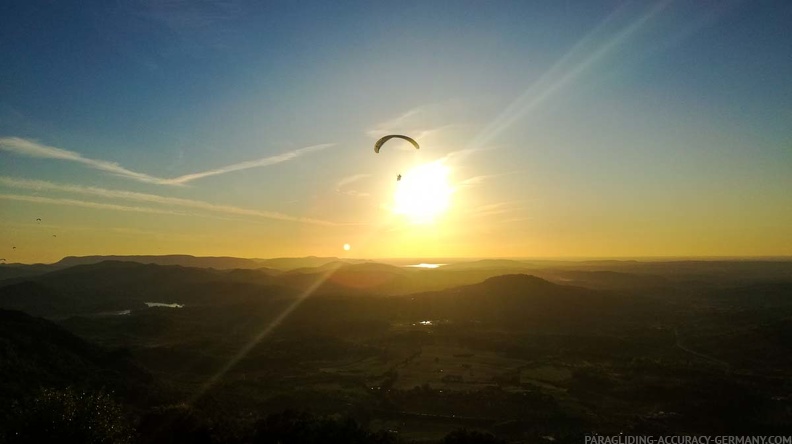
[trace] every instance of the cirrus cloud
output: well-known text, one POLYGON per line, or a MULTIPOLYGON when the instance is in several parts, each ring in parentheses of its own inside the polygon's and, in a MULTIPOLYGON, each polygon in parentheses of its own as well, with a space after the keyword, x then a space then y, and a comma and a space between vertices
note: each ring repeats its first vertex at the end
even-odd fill
POLYGON ((0 151, 4 151, 14 154, 29 157, 61 160, 78 163, 94 169, 141 182, 162 185, 183 185, 189 182, 207 177, 253 168, 270 166, 288 161, 312 152, 319 151, 330 147, 335 144, 322 144, 305 147, 258 159, 233 164, 205 171, 187 174, 173 178, 162 178, 139 172, 133 171, 123 167, 117 163, 97 159, 87 158, 76 152, 42 144, 34 141, 17 137, 5 137, 0 139, 0 151))

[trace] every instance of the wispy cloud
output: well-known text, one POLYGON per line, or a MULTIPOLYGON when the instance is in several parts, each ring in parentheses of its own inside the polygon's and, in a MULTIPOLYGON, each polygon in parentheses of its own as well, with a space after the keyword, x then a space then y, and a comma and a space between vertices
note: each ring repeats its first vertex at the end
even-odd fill
POLYGON ((519 210, 522 202, 518 201, 507 201, 505 202, 501 202, 483 205, 482 205, 470 210, 467 214, 476 217, 490 216, 508 213, 519 210))
POLYGON ((321 144, 298 149, 272 156, 255 160, 242 162, 207 171, 189 174, 170 179, 163 179, 161 183, 180 185, 198 179, 230 172, 243 170, 252 168, 268 166, 284 162, 298 157, 310 152, 319 151, 334 145, 332 144, 321 144))
MULTIPOLYGON (((87 195, 110 199, 116 199, 139 202, 198 210, 227 215, 246 216, 319 225, 333 226, 346 224, 322 220, 289 215, 276 212, 256 210, 216 204, 201 201, 163 196, 152 194, 65 184, 61 184, 38 180, 18 179, 0 176, 0 185, 21 189, 40 191, 51 191, 87 195)), ((127 208, 140 208, 138 207, 125 207, 101 203, 95 203, 94 208, 117 209, 123 211, 134 211, 127 208)), ((150 211, 138 210, 144 212, 168 214, 188 214, 171 211, 166 211, 150 207, 150 211)), ((42 197, 36 202, 45 203, 53 203, 42 197)), ((58 201, 65 202, 85 202, 66 199, 58 201)), ((39 196, 27 196, 33 199, 39 196)), ((74 203, 74 205, 88 206, 74 203)))
POLYGON ((11 194, 0 194, 0 199, 26 202, 83 207, 90 208, 120 211, 150 213, 159 214, 186 215, 187 213, 178 212, 170 210, 161 209, 146 207, 137 207, 87 201, 77 200, 73 199, 57 198, 11 194))
POLYGON ((463 180, 458 183, 458 188, 467 188, 479 185, 494 178, 510 175, 518 173, 517 171, 512 171, 514 172, 509 172, 497 174, 483 175, 474 176, 463 180))
POLYGON ((312 152, 319 151, 330 147, 335 144, 322 144, 301 148, 267 157, 238 163, 206 171, 193 173, 172 178, 161 178, 127 169, 114 162, 87 158, 75 152, 41 144, 33 141, 16 137, 0 138, 0 150, 28 157, 62 160, 79 163, 91 168, 142 182, 163 185, 182 185, 195 180, 207 177, 253 168, 270 166, 288 161, 312 152))
POLYGON ((142 173, 132 171, 122 167, 117 163, 83 157, 81 154, 71 151, 45 145, 30 140, 14 137, 8 137, 4 138, 0 138, 0 150, 1 150, 28 157, 54 159, 76 162, 92 168, 143 182, 152 183, 158 183, 161 179, 142 173))
POLYGON ((366 197, 371 194, 362 192, 356 190, 344 189, 349 185, 360 180, 371 176, 371 174, 355 174, 341 179, 336 185, 336 191, 340 193, 352 196, 359 197, 366 197))
POLYGON ((377 139, 385 135, 392 134, 403 134, 408 135, 420 143, 435 138, 445 131, 460 125, 452 123, 443 124, 436 121, 442 120, 441 114, 437 109, 432 111, 430 106, 420 106, 412 109, 392 119, 376 124, 370 129, 366 131, 366 135, 377 139))
POLYGON ((416 130, 415 126, 417 117, 418 117, 425 113, 425 107, 416 107, 392 119, 377 124, 366 133, 370 136, 377 138, 383 135, 398 132, 408 132, 411 130, 415 131, 416 130))
POLYGON ((513 218, 503 219, 499 221, 500 223, 505 224, 522 223, 528 221, 534 220, 534 218, 532 217, 515 217, 513 218))
POLYGON ((460 162, 464 160, 471 155, 482 152, 498 149, 494 146, 478 146, 476 147, 471 147, 458 150, 447 153, 441 160, 442 162, 450 164, 460 162))
MULTIPOLYGON (((474 147, 469 144, 470 139, 475 135, 475 128, 472 124, 473 120, 478 118, 471 111, 477 109, 472 103, 468 103, 467 99, 452 99, 444 102, 425 104, 411 109, 393 118, 383 121, 371 126, 365 132, 369 137, 378 138, 388 134, 402 134, 410 136, 418 142, 422 148, 428 148, 427 153, 444 153, 444 160, 464 160, 468 155, 481 151, 493 149, 489 144, 478 144, 474 147), (457 149, 462 146, 468 149, 457 149)), ((408 150, 412 148, 407 144, 397 143, 394 149, 408 150)))
POLYGON ((118 6, 122 13, 137 17, 167 29, 169 35, 173 37, 168 43, 169 52, 182 51, 194 57, 202 57, 206 51, 229 49, 238 38, 240 29, 239 23, 251 14, 249 6, 257 3, 244 0, 133 0, 125 2, 120 2, 118 6))

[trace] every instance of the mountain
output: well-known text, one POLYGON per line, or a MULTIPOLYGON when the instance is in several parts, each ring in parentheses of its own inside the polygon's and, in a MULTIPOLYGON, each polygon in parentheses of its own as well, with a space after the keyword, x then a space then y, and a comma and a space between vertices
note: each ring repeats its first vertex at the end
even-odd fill
POLYGON ((481 283, 443 290, 416 294, 400 297, 392 309, 400 318, 433 320, 472 321, 512 328, 523 328, 532 325, 578 326, 598 324, 614 316, 628 319, 632 316, 643 315, 657 308, 655 302, 645 299, 638 299, 605 291, 555 284, 535 276, 523 274, 513 274, 489 278, 481 283))
POLYGON ((322 267, 328 264, 336 262, 345 263, 357 263, 368 262, 363 260, 342 260, 336 257, 325 257, 307 256, 309 257, 295 258, 283 258, 261 259, 255 259, 259 267, 263 266, 266 267, 281 270, 292 270, 304 268, 313 268, 322 267))
POLYGON ((53 265, 60 268, 91 264, 107 261, 116 261, 133 262, 145 264, 168 265, 176 265, 186 267, 223 269, 251 269, 263 267, 260 263, 252 259, 229 257, 197 257, 189 255, 169 255, 155 256, 151 255, 141 256, 136 256, 100 256, 66 257, 53 265))
POLYGON ((555 268, 574 268, 578 270, 622 272, 639 274, 660 276, 669 280, 684 283, 699 281, 712 283, 717 281, 721 284, 729 285, 754 282, 761 282, 769 280, 792 282, 792 260, 788 259, 769 260, 701 260, 605 261, 564 262, 551 265, 555 268))
POLYGON ((266 271, 246 270, 221 270, 112 261, 107 261, 95 264, 80 265, 47 273, 43 275, 3 282, 0 288, 0 308, 18 309, 34 314, 46 316, 66 316, 78 314, 88 314, 146 308, 144 302, 177 303, 195 305, 236 303, 264 298, 275 294, 280 296, 289 294, 287 290, 277 287, 266 271))
POLYGON ((58 269, 56 266, 47 264, 0 264, 0 281, 9 279, 39 275, 44 273, 58 269))
POLYGON ((61 313, 73 313, 79 311, 79 302, 47 286, 37 282, 27 281, 13 283, 0 288, 0 309, 24 311, 32 315, 43 316, 55 315, 61 313))
POLYGON ((311 289, 314 294, 371 294, 375 295, 394 294, 409 290, 411 287, 409 277, 410 271, 403 268, 390 265, 371 262, 352 264, 348 264, 340 262, 331 262, 319 267, 295 269, 284 273, 276 277, 275 281, 282 285, 303 290, 311 289))
POLYGON ((476 261, 462 262, 449 264, 443 267, 444 270, 462 270, 485 269, 491 269, 495 268, 502 269, 521 269, 534 268, 534 266, 530 263, 522 261, 505 259, 484 259, 476 261))
POLYGON ((104 387, 109 391, 114 391, 132 399, 139 399, 155 393, 152 376, 136 365, 123 350, 110 351, 85 341, 52 322, 20 312, 0 309, 0 375, 0 404, 4 404, 1 400, 9 401, 27 395, 39 387, 104 387))
POLYGON ((589 271, 560 269, 561 270, 542 270, 538 273, 547 279, 556 280, 565 284, 581 286, 588 288, 599 289, 626 290, 634 291, 639 290, 665 288, 671 284, 667 278, 661 276, 641 273, 630 273, 610 271, 603 270, 599 271, 589 271))

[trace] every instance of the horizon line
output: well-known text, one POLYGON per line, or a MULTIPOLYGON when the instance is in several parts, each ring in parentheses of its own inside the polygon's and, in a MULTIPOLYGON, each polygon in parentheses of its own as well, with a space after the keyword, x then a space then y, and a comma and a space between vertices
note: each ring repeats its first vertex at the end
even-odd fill
POLYGON ((453 261, 457 262, 468 261, 493 260, 560 262, 622 261, 651 262, 702 261, 792 261, 792 255, 682 255, 630 256, 460 256, 438 257, 416 256, 386 257, 355 257, 321 256, 314 255, 300 256, 248 257, 222 255, 214 256, 199 256, 182 253, 172 253, 168 254, 118 254, 74 255, 64 256, 57 261, 48 263, 40 262, 31 263, 17 262, 10 262, 0 263, 0 266, 7 265, 54 265, 69 258, 106 257, 127 257, 131 258, 142 257, 168 257, 181 256, 195 258, 230 259, 240 259, 256 261, 262 261, 278 259, 297 259, 320 258, 344 260, 380 261, 395 261, 399 262, 410 261, 420 263, 437 263, 437 261, 453 261))

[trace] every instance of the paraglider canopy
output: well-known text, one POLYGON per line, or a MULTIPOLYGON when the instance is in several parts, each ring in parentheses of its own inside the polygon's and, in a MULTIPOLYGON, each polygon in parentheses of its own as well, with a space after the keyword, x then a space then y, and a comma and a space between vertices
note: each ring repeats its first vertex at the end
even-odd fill
POLYGON ((375 153, 379 153, 380 149, 384 143, 393 138, 398 138, 403 139, 409 142, 417 149, 419 149, 418 143, 413 139, 407 136, 394 134, 395 135, 388 135, 381 138, 375 143, 374 149, 375 153))

